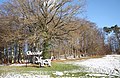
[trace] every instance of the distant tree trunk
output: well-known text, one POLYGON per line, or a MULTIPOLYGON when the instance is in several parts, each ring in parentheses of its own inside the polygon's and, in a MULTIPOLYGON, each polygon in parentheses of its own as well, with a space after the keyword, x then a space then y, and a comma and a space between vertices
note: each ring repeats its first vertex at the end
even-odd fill
POLYGON ((66 50, 63 50, 64 54, 64 58, 67 59, 67 55, 66 50))
POLYGON ((14 44, 14 63, 18 62, 16 61, 18 56, 18 45, 16 41, 14 44))
POLYGON ((58 50, 57 55, 57 59, 60 59, 60 52, 58 50))
POLYGON ((75 59, 76 57, 76 53, 74 45, 73 47, 73 55, 75 59))
POLYGON ((8 56, 9 59, 9 61, 8 59, 9 63, 12 63, 12 45, 10 45, 8 49, 9 58, 8 56))
POLYGON ((2 52, 0 50, 0 64, 2 64, 2 52))
POLYGON ((20 62, 22 58, 21 59, 22 53, 22 44, 19 44, 18 58, 16 59, 18 59, 18 63, 22 63, 20 62))
POLYGON ((8 48, 4 47, 4 63, 7 64, 7 60, 8 56, 7 49, 8 48))

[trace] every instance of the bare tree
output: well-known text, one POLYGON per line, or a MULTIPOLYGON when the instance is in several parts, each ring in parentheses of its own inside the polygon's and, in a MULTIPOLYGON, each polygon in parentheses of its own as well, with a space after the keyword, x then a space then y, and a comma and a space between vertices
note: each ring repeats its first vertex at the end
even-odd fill
POLYGON ((24 29, 28 29, 29 31, 29 35, 27 35, 27 39, 33 42, 40 38, 41 37, 42 37, 44 41, 43 42, 44 49, 46 52, 47 48, 47 44, 51 43, 51 41, 56 41, 57 39, 62 40, 64 40, 68 34, 70 32, 75 30, 79 28, 80 27, 75 25, 71 27, 70 22, 71 22, 75 21, 72 19, 74 18, 76 14, 81 13, 83 10, 84 1, 82 0, 78 0, 77 4, 76 1, 72 0, 10 0, 6 5, 9 9, 12 15, 19 17, 23 23, 21 25, 25 26, 24 27, 24 29))
MULTIPOLYGON (((114 35, 114 39, 113 36, 111 37, 110 41, 115 41, 114 42, 115 45, 115 42, 117 42, 116 45, 114 46, 115 48, 117 44, 118 51, 117 49, 117 51, 118 55, 120 53, 119 49, 120 51, 120 27, 117 25, 113 25, 115 26, 108 27, 104 27, 103 30, 108 34, 112 33, 110 34, 114 35)), ((112 44, 111 46, 113 46, 112 44)), ((111 43, 112 42, 110 42, 110 43, 111 43)))
POLYGON ((72 52, 76 54, 75 55, 79 56, 80 54, 91 55, 100 54, 104 54, 104 36, 102 32, 102 31, 97 28, 96 24, 89 21, 83 20, 79 20, 80 23, 79 24, 77 23, 79 26, 80 24, 80 28, 72 33, 71 33, 73 37, 72 36, 71 43, 73 47, 73 51, 75 52, 72 52))

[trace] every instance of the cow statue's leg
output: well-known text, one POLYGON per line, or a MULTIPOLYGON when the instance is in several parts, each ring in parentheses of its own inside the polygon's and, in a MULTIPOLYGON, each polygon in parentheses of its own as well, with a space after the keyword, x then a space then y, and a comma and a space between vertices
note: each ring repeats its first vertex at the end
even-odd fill
POLYGON ((49 59, 46 61, 48 62, 48 66, 51 67, 51 60, 49 59))
POLYGON ((39 67, 42 67, 40 61, 39 63, 39 67))
POLYGON ((44 60, 41 59, 41 67, 42 67, 46 66, 44 64, 44 60))

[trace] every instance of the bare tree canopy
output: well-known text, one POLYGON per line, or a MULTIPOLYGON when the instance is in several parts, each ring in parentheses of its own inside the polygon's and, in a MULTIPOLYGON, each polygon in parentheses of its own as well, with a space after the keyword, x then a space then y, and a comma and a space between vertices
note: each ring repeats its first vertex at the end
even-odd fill
POLYGON ((32 39, 36 37, 38 37, 42 36, 43 38, 50 39, 59 39, 63 38, 61 36, 68 34, 69 32, 74 30, 77 29, 78 26, 70 27, 70 22, 75 20, 72 19, 76 16, 75 15, 83 11, 83 6, 84 4, 82 0, 78 0, 78 1, 77 5, 74 1, 75 0, 12 0, 9 2, 5 4, 7 5, 4 5, 4 8, 9 9, 9 14, 13 16, 17 16, 19 19, 23 19, 20 21, 22 21, 25 28, 27 27, 28 28, 31 33, 32 31, 32 36, 30 38, 32 37, 32 39))
POLYGON ((20 41, 21 40, 25 40, 27 39, 30 43, 35 42, 41 38, 43 39, 43 43, 44 49, 46 44, 54 42, 58 40, 63 40, 68 38, 69 32, 77 30, 80 26, 80 25, 75 24, 75 21, 77 20, 74 19, 76 15, 81 13, 82 11, 83 13, 84 4, 84 0, 76 0, 78 1, 70 0, 11 0, 5 3, 6 4, 1 5, 0 10, 1 8, 1 13, 0 11, 1 16, 8 17, 14 17, 14 19, 10 21, 9 22, 9 23, 12 28, 11 34, 8 34, 10 35, 6 37, 6 36, 3 38, 7 39, 6 42, 10 42, 12 41, 14 42, 16 40, 20 41), (17 31, 15 31, 15 28, 17 28, 17 31), (13 32, 15 33, 12 33, 13 32), (11 35, 13 36, 10 36, 11 35), (8 37, 10 38, 7 38, 8 37))

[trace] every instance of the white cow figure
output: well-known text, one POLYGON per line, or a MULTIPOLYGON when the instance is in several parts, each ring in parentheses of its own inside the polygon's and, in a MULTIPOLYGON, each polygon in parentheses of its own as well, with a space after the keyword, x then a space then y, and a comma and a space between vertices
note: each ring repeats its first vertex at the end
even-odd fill
POLYGON ((33 62, 41 64, 39 65, 41 66, 45 66, 46 65, 51 66, 51 60, 53 60, 53 57, 50 58, 52 59, 41 59, 44 58, 39 56, 41 55, 43 51, 34 52, 28 51, 26 52, 27 56, 32 56, 30 55, 35 56, 33 58, 33 62), (36 61, 35 59, 36 57, 36 61))
POLYGON ((44 57, 36 57, 37 59, 36 63, 39 63, 41 67, 42 66, 46 66, 45 65, 51 66, 51 59, 41 59, 44 57))

